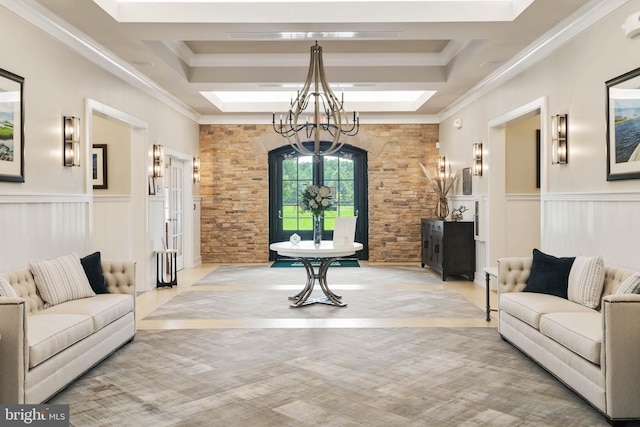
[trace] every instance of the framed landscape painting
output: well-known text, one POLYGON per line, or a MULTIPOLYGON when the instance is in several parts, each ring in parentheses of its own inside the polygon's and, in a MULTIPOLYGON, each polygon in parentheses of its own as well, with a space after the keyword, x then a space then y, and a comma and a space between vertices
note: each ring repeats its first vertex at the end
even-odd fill
POLYGON ((640 179, 640 68, 639 68, 606 82, 607 94, 607 180, 640 179))
POLYGON ((0 68, 0 181, 21 182, 25 182, 24 173, 24 119, 23 86, 24 78, 21 77, 0 68))
POLYGON ((92 167, 93 189, 108 189, 107 172, 107 144, 94 144, 92 148, 92 167))

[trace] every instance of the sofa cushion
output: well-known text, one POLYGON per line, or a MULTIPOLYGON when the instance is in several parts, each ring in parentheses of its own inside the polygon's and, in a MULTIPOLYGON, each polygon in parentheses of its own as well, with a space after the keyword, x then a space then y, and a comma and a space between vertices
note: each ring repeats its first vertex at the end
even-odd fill
POLYGON ((616 294, 627 294, 640 293, 640 272, 636 272, 632 274, 622 282, 615 293, 616 294))
POLYGON ((52 314, 81 314, 92 318, 93 332, 97 331, 117 319, 134 310, 134 303, 132 295, 124 294, 102 294, 89 298, 69 301, 44 310, 43 313, 52 314))
POLYGON ((593 310, 579 304, 554 296, 546 294, 518 292, 500 294, 499 309, 504 311, 535 328, 539 329, 540 318, 543 314, 559 312, 592 312, 593 310))
POLYGON ((565 312, 551 313, 543 315, 540 320, 540 332, 572 351, 593 363, 600 365, 602 336, 602 314, 594 309, 589 312, 565 312))
POLYGON ((4 277, 0 275, 0 297, 10 297, 14 298, 18 297, 18 295, 15 290, 11 285, 4 277))
POLYGON ((604 283, 604 278, 605 274, 604 263, 601 257, 591 257, 577 256, 573 264, 569 275, 568 290, 568 298, 569 300, 583 305, 590 308, 597 308, 600 304, 604 283))
POLYGON ((94 296, 95 292, 92 290, 77 253, 69 254, 55 259, 38 262, 32 262, 30 265, 35 281, 37 287, 45 303, 45 308, 59 304, 66 301, 94 296))
POLYGON ((43 314, 47 311, 42 311, 29 317, 27 328, 27 335, 29 350, 29 369, 34 367, 70 346, 92 334, 93 330, 93 323, 91 317, 85 315, 75 314, 43 314))
POLYGON ((554 256, 546 254, 534 248, 531 269, 524 292, 540 293, 558 296, 558 297, 567 298, 567 291, 569 274, 575 258, 558 258, 554 256))
POLYGON ((80 259, 81 263, 91 287, 96 294, 101 294, 110 293, 106 286, 105 280, 101 264, 101 252, 95 252, 80 259))

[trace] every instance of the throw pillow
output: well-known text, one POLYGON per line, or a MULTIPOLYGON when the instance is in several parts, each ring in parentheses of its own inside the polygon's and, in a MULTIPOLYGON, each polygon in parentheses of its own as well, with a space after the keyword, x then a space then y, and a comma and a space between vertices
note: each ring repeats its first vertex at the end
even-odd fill
POLYGON ((567 293, 569 274, 575 258, 564 257, 560 258, 546 254, 534 248, 533 253, 532 265, 524 292, 529 292, 549 294, 567 299, 567 293))
POLYGON ((635 272, 622 282, 616 292, 617 295, 621 294, 625 294, 640 293, 640 272, 635 272))
POLYGON ((569 300, 594 309, 599 306, 604 286, 604 280, 605 274, 604 263, 601 257, 591 257, 577 256, 573 265, 569 276, 568 295, 569 300))
POLYGON ((80 259, 83 268, 91 287, 96 294, 105 294, 110 293, 106 286, 101 263, 101 256, 100 252, 96 252, 80 259))
POLYGON ((37 287, 43 300, 45 301, 45 308, 59 304, 67 301, 94 296, 95 294, 90 285, 77 254, 74 253, 69 255, 63 256, 55 259, 31 263, 30 266, 37 287))
POLYGON ((18 297, 18 295, 16 291, 4 277, 0 275, 0 297, 18 297))

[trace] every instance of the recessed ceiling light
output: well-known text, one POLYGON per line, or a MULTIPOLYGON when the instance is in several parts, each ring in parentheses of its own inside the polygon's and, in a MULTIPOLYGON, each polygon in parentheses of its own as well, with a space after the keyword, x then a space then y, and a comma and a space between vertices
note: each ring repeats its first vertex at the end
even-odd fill
POLYGON ((347 39, 379 39, 398 38, 400 33, 396 31, 362 31, 356 32, 350 31, 336 32, 237 32, 227 33, 231 39, 262 39, 285 40, 302 40, 347 39))
MULTIPOLYGON (((292 100, 296 95, 295 91, 204 91, 200 92, 203 96, 222 111, 226 113, 243 112, 270 112, 287 111, 292 100)), ((344 94, 345 110, 364 112, 395 111, 415 111, 437 92, 433 91, 416 90, 387 90, 383 91, 350 91, 344 94)))

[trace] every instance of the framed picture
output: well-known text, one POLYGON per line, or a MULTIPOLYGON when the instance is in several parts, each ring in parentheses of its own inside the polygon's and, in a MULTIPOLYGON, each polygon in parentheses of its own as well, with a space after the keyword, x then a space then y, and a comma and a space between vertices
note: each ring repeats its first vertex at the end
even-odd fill
POLYGON ((16 75, 0 68, 0 181, 19 182, 25 182, 24 171, 24 113, 23 90, 24 78, 16 75))
POLYGON ((96 189, 108 189, 107 172, 107 144, 94 144, 92 150, 92 166, 93 188, 96 189))
POLYGON ((640 179, 640 68, 639 68, 606 82, 607 98, 606 122, 607 126, 607 180, 640 179))

